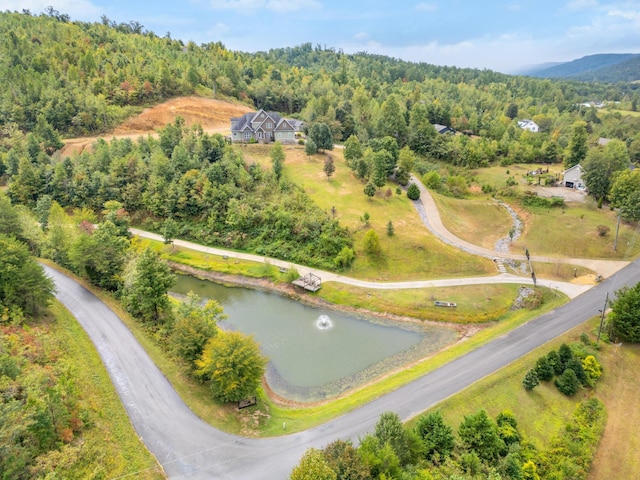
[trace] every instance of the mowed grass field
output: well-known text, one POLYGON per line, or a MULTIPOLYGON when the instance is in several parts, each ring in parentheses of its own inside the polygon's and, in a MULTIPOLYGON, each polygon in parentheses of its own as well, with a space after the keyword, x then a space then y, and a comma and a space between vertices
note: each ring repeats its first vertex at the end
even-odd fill
POLYGON ((504 238, 509 238, 509 231, 512 225, 512 219, 506 209, 496 201, 490 198, 475 199, 458 199, 444 196, 436 193, 431 193, 440 212, 443 223, 447 229, 457 236, 470 243, 493 250, 497 241, 504 238))
POLYGON ((590 208, 587 204, 569 203, 565 208, 539 209, 532 209, 531 213, 525 220, 525 229, 522 236, 513 244, 522 251, 526 245, 532 255, 545 255, 578 258, 593 258, 615 260, 631 260, 640 254, 640 224, 634 225, 622 222, 620 226, 617 251, 614 251, 614 246, 617 218, 617 213, 605 208, 590 208), (600 236, 597 229, 598 225, 604 225, 610 229, 606 235, 600 236))
MULTIPOLYGON (((629 260, 640 255, 640 225, 620 223, 617 251, 613 251, 618 213, 606 207, 598 209, 590 197, 584 202, 566 202, 565 207, 544 208, 536 207, 521 207, 517 201, 507 198, 501 199, 515 210, 524 224, 521 236, 511 244, 510 252, 521 253, 527 247, 532 255, 617 260, 629 260), (610 228, 606 235, 600 236, 597 228, 601 225, 610 228)), ((513 222, 504 208, 493 205, 494 201, 489 195, 476 193, 465 199, 454 199, 434 194, 444 224, 453 233, 467 241, 486 248, 493 248, 497 238, 506 238, 513 222)), ((475 170, 473 174, 473 183, 479 185, 488 184, 499 190, 505 187, 507 177, 513 177, 519 183, 512 188, 520 193, 533 189, 524 182, 523 177, 527 172, 539 168, 549 168, 549 174, 561 175, 562 169, 560 165, 511 165, 507 167, 497 166, 475 170)), ((558 273, 554 274, 554 279, 567 279, 558 273)), ((558 187, 559 194, 564 192, 558 187)), ((556 270, 552 267, 549 272, 556 270)))
MULTIPOLYGON (((497 273, 495 267, 489 260, 465 253, 442 242, 432 235, 422 223, 415 209, 404 193, 397 195, 396 190, 397 185, 390 182, 379 190, 381 194, 370 199, 363 193, 364 185, 345 164, 341 148, 307 157, 302 146, 285 146, 284 176, 303 188, 312 200, 329 214, 335 209, 336 216, 342 225, 348 228, 354 236, 356 259, 351 267, 342 273, 349 276, 376 281, 393 281, 489 275, 497 273), (381 255, 371 255, 364 253, 364 236, 369 229, 373 229, 380 239, 381 255), (323 170, 326 155, 332 155, 336 170, 329 180, 323 170), (387 225, 391 220, 395 235, 387 236, 387 225), (363 219, 366 211, 371 216, 367 226, 363 219), (384 193, 391 188, 391 196, 387 198, 384 193)), ((271 146, 257 145, 248 145, 240 148, 247 163, 257 162, 265 166, 270 166, 269 152, 271 146)))

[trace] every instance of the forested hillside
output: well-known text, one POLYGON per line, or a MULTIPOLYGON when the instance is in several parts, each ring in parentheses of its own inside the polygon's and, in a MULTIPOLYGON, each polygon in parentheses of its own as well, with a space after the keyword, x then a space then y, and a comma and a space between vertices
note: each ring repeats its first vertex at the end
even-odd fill
POLYGON ((433 167, 431 162, 444 162, 460 168, 476 168, 496 163, 564 162, 570 166, 585 158, 586 148, 600 137, 622 140, 633 160, 640 158, 640 118, 581 106, 584 102, 597 99, 615 102, 619 110, 637 107, 637 84, 603 85, 509 76, 493 72, 408 62, 363 52, 352 55, 308 44, 253 54, 228 51, 220 42, 197 45, 155 35, 136 22, 116 24, 105 17, 94 23, 72 22, 67 16, 49 8, 47 14, 0 13, 0 165, 0 174, 8 180, 11 199, 45 211, 52 200, 65 207, 87 207, 99 212, 107 201, 118 200, 136 220, 160 228, 168 218, 182 223, 179 233, 207 243, 245 249, 328 268, 348 265, 353 257, 351 236, 326 212, 318 211, 304 193, 272 171, 246 165, 240 151, 196 127, 187 129, 179 119, 160 132, 160 140, 100 142, 94 151, 63 159, 56 153, 67 136, 108 131, 138 109, 174 96, 194 93, 211 97, 228 99, 303 119, 310 131, 328 131, 325 140, 362 145, 361 152, 349 152, 351 165, 361 181, 382 187, 399 163, 403 168, 401 181, 413 167, 421 175, 433 167), (532 118, 541 129, 535 134, 520 128, 517 121, 532 118), (432 124, 447 125, 460 134, 438 135, 432 124), (404 162, 398 160, 404 148, 404 162))
POLYGON ((589 81, 609 82, 613 83, 618 82, 631 82, 640 79, 640 68, 638 68, 638 60, 640 60, 640 54, 598 54, 584 57, 568 62, 541 69, 534 69, 528 72, 529 75, 542 78, 559 78, 589 81))

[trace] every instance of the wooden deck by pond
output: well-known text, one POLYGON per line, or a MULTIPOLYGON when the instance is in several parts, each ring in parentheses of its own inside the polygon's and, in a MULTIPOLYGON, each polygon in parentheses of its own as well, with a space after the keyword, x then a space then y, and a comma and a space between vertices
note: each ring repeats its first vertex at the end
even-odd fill
POLYGON ((300 287, 308 291, 314 292, 318 291, 321 287, 321 278, 311 273, 308 274, 293 281, 292 285, 300 287))

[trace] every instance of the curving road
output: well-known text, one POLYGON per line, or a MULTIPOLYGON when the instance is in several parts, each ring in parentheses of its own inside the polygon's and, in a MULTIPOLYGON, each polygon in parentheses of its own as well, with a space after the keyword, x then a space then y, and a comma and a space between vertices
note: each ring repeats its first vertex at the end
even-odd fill
MULTIPOLYGON (((278 267, 289 268, 295 268, 301 276, 312 273, 320 277, 323 282, 334 282, 372 289, 405 289, 443 287, 486 284, 509 284, 534 285, 531 278, 508 274, 501 274, 493 276, 479 277, 463 277, 447 279, 421 280, 416 280, 400 282, 373 282, 349 277, 274 258, 265 257, 248 253, 232 251, 214 247, 210 247, 182 240, 175 239, 173 245, 209 254, 270 264, 278 267)), ((560 291, 572 299, 590 289, 592 285, 575 284, 567 282, 554 281, 538 278, 537 285, 560 291)), ((130 228, 131 233, 140 237, 162 242, 163 236, 138 229, 130 228)), ((615 264, 615 272, 622 267, 621 262, 607 262, 615 264)))
POLYGON ((286 479, 307 448, 320 448, 338 438, 356 440, 362 435, 373 430, 380 414, 386 411, 395 411, 405 420, 412 417, 595 315, 602 306, 606 292, 612 293, 623 285, 632 285, 640 281, 640 259, 630 264, 610 278, 561 307, 532 321, 399 389, 320 426, 300 433, 270 439, 248 439, 220 432, 199 419, 188 409, 121 320, 94 295, 71 279, 50 267, 44 267, 56 284, 58 298, 80 322, 94 342, 138 434, 172 479, 198 479, 261 480, 286 479))

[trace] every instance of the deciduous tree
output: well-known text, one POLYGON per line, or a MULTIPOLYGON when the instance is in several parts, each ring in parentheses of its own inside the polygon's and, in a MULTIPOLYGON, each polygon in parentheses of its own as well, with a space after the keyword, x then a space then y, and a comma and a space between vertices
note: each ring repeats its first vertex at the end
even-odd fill
POLYGON ((333 150, 333 136, 330 129, 326 123, 314 123, 311 128, 308 135, 315 143, 320 150, 333 150))
POLYGON ((635 343, 640 342, 640 282, 632 287, 623 287, 616 292, 616 299, 612 304, 612 310, 608 317, 612 327, 613 338, 635 343))
POLYGON ((568 169, 582 162, 586 157, 588 150, 587 140, 588 136, 585 121, 578 121, 573 126, 573 133, 569 143, 568 150, 565 160, 565 167, 568 169))
POLYGON ((228 332, 221 331, 207 342, 200 358, 195 363, 197 368, 196 374, 209 382, 213 396, 223 402, 236 402, 255 394, 260 384, 265 371, 267 361, 260 351, 258 345, 254 339, 239 332, 232 331, 228 332))
POLYGON ((299 463, 293 470, 290 476, 290 480, 337 480, 338 478, 337 474, 329 465, 322 452, 319 450, 312 448, 306 451, 299 463))
POLYGON ((145 321, 159 322, 162 313, 167 311, 169 306, 168 289, 175 283, 175 277, 168 266, 160 259, 158 254, 149 248, 147 248, 130 262, 125 275, 122 298, 124 305, 131 314, 145 321))
POLYGON ((30 316, 37 314, 48 305, 53 296, 54 288, 53 281, 45 275, 41 266, 31 257, 27 246, 15 238, 0 234, 0 305, 12 309, 16 308, 21 310, 25 315, 30 316))
POLYGON ((194 362, 200 357, 207 342, 217 334, 217 322, 225 318, 223 307, 214 300, 210 300, 203 306, 199 296, 190 291, 187 296, 175 309, 175 322, 173 326, 170 342, 176 354, 195 368, 194 362))
POLYGON ((633 170, 624 170, 619 173, 612 184, 609 197, 613 206, 619 209, 622 218, 628 221, 640 221, 640 168, 633 170))

